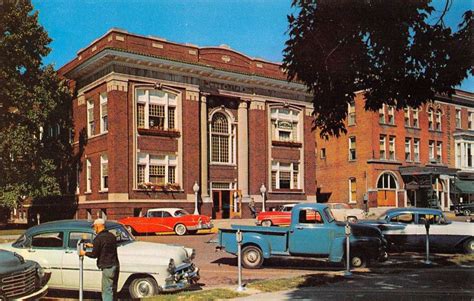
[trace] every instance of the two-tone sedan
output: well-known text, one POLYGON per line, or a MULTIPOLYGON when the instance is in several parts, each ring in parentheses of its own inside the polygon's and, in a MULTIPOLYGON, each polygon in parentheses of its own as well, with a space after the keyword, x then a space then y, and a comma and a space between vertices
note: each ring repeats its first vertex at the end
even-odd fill
MULTIPOLYGON (((195 250, 188 248, 156 243, 136 241, 134 238, 122 224, 115 222, 107 221, 105 226, 108 231, 116 236, 118 247, 118 256, 120 263, 120 273, 118 283, 118 291, 129 289, 128 290, 132 298, 142 298, 154 295, 160 292, 181 290, 188 287, 199 279, 199 272, 192 262, 195 256, 195 250)), ((79 258, 77 252, 78 241, 91 242, 96 235, 91 227, 92 222, 84 220, 65 220, 45 223, 28 229, 18 240, 13 243, 0 244, 0 249, 6 249, 17 253, 27 259, 37 261, 51 276, 48 287, 55 289, 77 290, 79 286, 79 258)), ((84 290, 101 292, 101 271, 96 267, 96 259, 84 257, 84 290)))
POLYGON ((397 208, 387 210, 375 220, 367 220, 359 221, 359 223, 370 224, 379 227, 388 241, 390 249, 395 251, 400 250, 404 250, 423 251, 426 244, 426 221, 429 221, 429 229, 430 249, 436 252, 457 252, 474 253, 474 224, 463 222, 449 221, 441 210, 426 208, 397 208))

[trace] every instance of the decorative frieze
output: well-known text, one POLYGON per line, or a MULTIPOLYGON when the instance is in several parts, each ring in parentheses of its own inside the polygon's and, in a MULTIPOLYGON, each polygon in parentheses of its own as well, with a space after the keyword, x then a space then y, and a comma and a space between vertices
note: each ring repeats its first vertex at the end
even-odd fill
POLYGON ((107 82, 107 92, 114 91, 118 91, 127 92, 128 90, 128 86, 127 82, 120 81, 116 80, 112 80, 112 81, 107 82))
POLYGON ((199 101, 199 94, 198 92, 186 90, 186 100, 193 101, 199 101))
POLYGON ((251 101, 250 106, 250 110, 265 110, 265 103, 260 101, 251 101))

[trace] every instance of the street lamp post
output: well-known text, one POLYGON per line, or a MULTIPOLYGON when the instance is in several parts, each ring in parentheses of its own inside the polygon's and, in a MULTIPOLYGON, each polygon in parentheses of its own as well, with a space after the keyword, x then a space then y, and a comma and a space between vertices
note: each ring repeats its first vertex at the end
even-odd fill
POLYGON ((260 186, 260 190, 262 197, 262 212, 263 212, 267 211, 265 209, 266 206, 265 205, 265 198, 266 188, 264 184, 262 182, 261 188, 260 186))
POLYGON ((198 206, 198 193, 200 188, 197 182, 195 182, 193 186, 193 190, 195 194, 195 206, 194 215, 199 215, 198 206))

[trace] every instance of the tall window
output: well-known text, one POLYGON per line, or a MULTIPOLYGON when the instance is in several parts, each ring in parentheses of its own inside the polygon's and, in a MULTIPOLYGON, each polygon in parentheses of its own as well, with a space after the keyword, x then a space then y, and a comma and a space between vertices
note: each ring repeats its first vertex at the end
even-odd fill
POLYGON ((434 161, 435 159, 435 142, 431 140, 429 142, 429 159, 430 161, 434 161))
POLYGON ((108 158, 106 154, 102 155, 101 155, 100 159, 101 163, 101 190, 103 191, 107 191, 108 189, 108 158))
POLYGON ((176 184, 177 182, 176 176, 177 172, 177 157, 173 155, 156 155, 145 153, 138 153, 137 176, 137 183, 139 187, 145 183, 150 183, 154 185, 159 185, 176 184))
POLYGON ((437 131, 441 131, 442 129, 442 112, 441 110, 437 110, 436 112, 435 121, 435 128, 437 131))
POLYGON ((355 125, 356 121, 356 115, 355 106, 355 102, 353 101, 348 104, 348 126, 355 125))
POLYGON ((438 140, 436 147, 436 161, 439 163, 443 162, 442 161, 442 142, 439 142, 438 140))
POLYGON ((456 143, 456 150, 455 148, 456 156, 456 166, 454 167, 458 168, 461 168, 461 151, 462 153, 461 147, 461 143, 456 143))
POLYGON ((461 128, 462 126, 462 120, 461 109, 456 109, 456 116, 455 114, 456 122, 456 128, 461 128))
POLYGON ((90 193, 91 192, 92 180, 92 170, 91 163, 90 159, 86 159, 86 192, 90 193))
POLYGON ((474 144, 470 143, 466 143, 465 146, 466 151, 466 155, 465 155, 467 163, 467 167, 471 168, 473 167, 474 155, 473 150, 474 152, 474 144))
POLYGON ((87 134, 89 138, 95 134, 94 112, 94 104, 93 100, 89 100, 88 102, 87 100, 87 134))
POLYGON ((299 189, 299 164, 295 162, 293 163, 285 163, 276 161, 272 161, 272 189, 299 189))
POLYGON ((107 132, 108 130, 108 101, 107 94, 105 93, 101 93, 100 96, 100 118, 101 116, 100 123, 100 132, 103 133, 107 132))
POLYGON ((380 135, 379 144, 379 158, 382 159, 386 159, 386 136, 384 135, 380 135))
POLYGON ((409 108, 404 108, 404 121, 405 127, 410 127, 411 125, 410 111, 409 108))
POLYGON ((393 106, 389 106, 388 109, 388 124, 394 125, 395 123, 395 110, 393 106))
POLYGON ((211 162, 218 163, 234 163, 234 128, 225 114, 220 112, 213 113, 211 124, 211 162))
POLYGON ((430 130, 433 130, 434 128, 434 113, 433 109, 430 108, 428 111, 428 125, 430 130))
POLYGON ((474 112, 469 112, 468 119, 468 129, 473 130, 474 130, 474 112))
POLYGON ((139 89, 137 92, 137 127, 141 128, 161 130, 176 130, 176 117, 177 95, 166 91, 150 89, 139 89))
POLYGON ((405 159, 406 161, 410 161, 412 160, 411 145, 411 138, 406 138, 405 141, 405 159))
POLYGON ((379 109, 379 122, 380 124, 384 124, 386 123, 385 118, 385 105, 383 105, 382 108, 379 109))
POLYGON ((349 203, 356 203, 357 199, 357 194, 356 179, 354 178, 350 178, 349 181, 349 203))
POLYGON ((389 139, 389 159, 391 160, 395 160, 395 138, 394 136, 390 136, 389 139))
POLYGON ((349 160, 356 160, 356 137, 349 137, 349 160))
POLYGON ((419 162, 420 160, 420 140, 415 138, 414 141, 414 160, 415 162, 419 162))
POLYGON ((273 140, 280 141, 299 141, 298 132, 299 116, 300 112, 296 110, 287 108, 271 108, 272 138, 273 140))
POLYGON ((419 109, 413 109, 413 127, 418 128, 419 128, 419 109))

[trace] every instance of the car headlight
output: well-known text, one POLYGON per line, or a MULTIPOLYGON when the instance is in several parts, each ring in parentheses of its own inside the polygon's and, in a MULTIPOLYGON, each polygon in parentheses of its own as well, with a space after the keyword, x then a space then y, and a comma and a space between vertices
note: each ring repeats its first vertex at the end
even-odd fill
POLYGON ((169 262, 168 269, 167 269, 170 274, 174 274, 176 270, 176 266, 173 258, 171 258, 169 262))
POLYGON ((43 268, 42 267, 38 267, 36 270, 37 274, 39 278, 43 278, 45 276, 45 272, 43 268))

